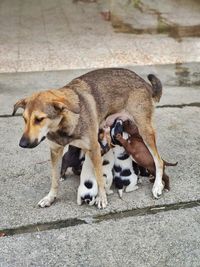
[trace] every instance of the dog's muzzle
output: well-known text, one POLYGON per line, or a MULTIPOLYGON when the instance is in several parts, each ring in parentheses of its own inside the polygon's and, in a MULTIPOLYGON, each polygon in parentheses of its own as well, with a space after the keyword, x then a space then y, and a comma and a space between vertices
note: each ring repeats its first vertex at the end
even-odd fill
POLYGON ((42 138, 40 142, 39 143, 37 138, 34 142, 31 142, 29 138, 28 138, 23 135, 19 143, 19 146, 23 148, 33 148, 39 145, 45 138, 45 137, 42 138))

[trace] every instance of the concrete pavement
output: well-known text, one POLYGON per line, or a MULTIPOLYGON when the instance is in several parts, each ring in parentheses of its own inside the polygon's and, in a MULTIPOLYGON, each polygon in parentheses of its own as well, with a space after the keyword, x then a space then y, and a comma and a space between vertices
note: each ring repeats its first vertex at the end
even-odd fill
MULTIPOLYGON (((200 114, 199 108, 200 98, 200 87, 195 85, 181 87, 177 85, 177 78, 174 73, 168 70, 164 84, 164 94, 155 113, 155 121, 157 130, 159 150, 164 159, 171 161, 179 161, 178 166, 166 169, 171 178, 172 191, 166 193, 158 200, 153 200, 151 192, 152 185, 143 177, 137 191, 123 195, 123 200, 119 199, 117 193, 108 197, 109 205, 105 210, 97 210, 96 207, 80 206, 76 205, 76 192, 79 181, 79 177, 73 176, 61 183, 58 200, 50 208, 42 209, 37 207, 37 203, 49 190, 50 167, 48 146, 45 142, 33 150, 25 150, 20 148, 18 144, 23 128, 23 121, 21 117, 11 117, 13 103, 19 98, 26 96, 37 90, 65 85, 72 78, 86 71, 79 71, 2 74, 0 76, 0 129, 0 155, 1 159, 0 170, 0 231, 6 232, 8 236, 0 238, 0 266, 119 266, 123 264, 129 266, 199 266, 199 221, 199 194, 200 190, 199 175, 199 166, 200 156, 199 152, 200 114), (173 86, 167 81, 175 81, 173 86)), ((151 70, 143 68, 136 71, 145 77, 151 70)), ((155 68, 161 80, 163 70, 155 68)))
POLYGON ((146 0, 142 1, 148 8, 147 12, 140 12, 139 9, 134 7, 134 2, 140 4, 141 1, 112 1, 112 23, 105 21, 101 18, 100 11, 97 3, 84 3, 84 1, 60 0, 37 0, 33 1, 29 0, 1 0, 0 5, 0 72, 20 72, 56 70, 96 68, 131 65, 172 64, 187 62, 199 62, 200 58, 200 43, 199 38, 193 37, 184 37, 180 40, 175 37, 170 37, 166 34, 153 35, 147 34, 140 35, 125 33, 116 33, 112 26, 116 26, 114 22, 114 16, 119 15, 123 12, 122 19, 125 24, 131 23, 133 24, 146 22, 149 27, 152 21, 152 16, 156 18, 156 30, 158 22, 161 27, 165 21, 157 21, 158 13, 175 24, 180 23, 184 19, 187 23, 199 24, 198 4, 193 8, 187 10, 187 5, 178 3, 181 1, 163 1, 159 4, 160 0, 151 2, 153 13, 146 0), (138 19, 137 12, 140 13, 138 19))
POLYGON ((183 210, 178 210, 159 213, 158 214, 124 218, 106 221, 96 224, 95 223, 62 229, 14 236, 0 239, 0 266, 8 266, 17 267, 22 266, 47 267, 52 266, 59 267, 63 266, 88 267, 126 266, 131 267, 198 267, 200 254, 200 230, 199 226, 200 220, 200 207, 183 210))

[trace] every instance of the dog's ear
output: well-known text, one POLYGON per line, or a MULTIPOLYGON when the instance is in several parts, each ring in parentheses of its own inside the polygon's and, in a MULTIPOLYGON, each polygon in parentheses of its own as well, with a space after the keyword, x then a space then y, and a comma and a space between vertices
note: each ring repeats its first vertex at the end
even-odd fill
POLYGON ((12 116, 14 116, 16 112, 18 109, 18 108, 22 108, 25 109, 26 105, 27 102, 25 98, 23 99, 22 99, 16 102, 14 105, 12 116))
POLYGON ((71 103, 65 100, 61 101, 53 101, 52 104, 55 110, 59 112, 66 111, 70 111, 76 114, 79 114, 80 112, 80 107, 78 103, 71 103))

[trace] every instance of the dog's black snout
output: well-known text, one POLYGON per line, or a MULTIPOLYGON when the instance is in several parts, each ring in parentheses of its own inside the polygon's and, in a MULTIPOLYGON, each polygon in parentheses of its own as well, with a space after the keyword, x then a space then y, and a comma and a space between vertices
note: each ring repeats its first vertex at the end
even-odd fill
POLYGON ((30 141, 27 137, 23 136, 22 137, 19 143, 19 146, 23 148, 28 148, 30 145, 30 141))
POLYGON ((37 139, 33 142, 31 142, 29 138, 23 135, 19 143, 19 146, 23 148, 33 148, 37 146, 39 144, 37 139))

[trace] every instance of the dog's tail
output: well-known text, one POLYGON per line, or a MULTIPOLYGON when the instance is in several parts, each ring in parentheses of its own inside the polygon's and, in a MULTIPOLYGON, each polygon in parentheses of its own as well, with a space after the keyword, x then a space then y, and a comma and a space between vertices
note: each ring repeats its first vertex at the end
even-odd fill
POLYGON ((178 162, 174 163, 166 162, 168 161, 163 160, 165 166, 175 166, 179 163, 178 162))
POLYGON ((148 79, 151 83, 152 87, 152 96, 155 102, 159 102, 162 95, 162 86, 161 82, 155 75, 151 74, 148 75, 148 79))

